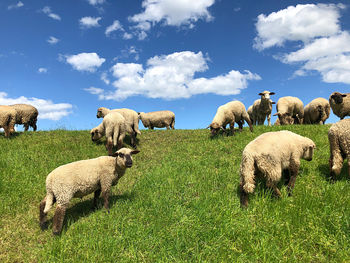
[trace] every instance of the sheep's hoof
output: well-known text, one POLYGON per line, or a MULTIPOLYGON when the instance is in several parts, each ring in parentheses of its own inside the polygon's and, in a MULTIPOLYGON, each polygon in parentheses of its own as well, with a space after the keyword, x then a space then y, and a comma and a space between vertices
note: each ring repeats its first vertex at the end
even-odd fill
POLYGON ((42 231, 46 230, 48 227, 48 223, 46 222, 42 223, 40 223, 40 227, 42 231))
POLYGON ((53 231, 53 234, 54 236, 58 236, 62 233, 59 231, 53 231))

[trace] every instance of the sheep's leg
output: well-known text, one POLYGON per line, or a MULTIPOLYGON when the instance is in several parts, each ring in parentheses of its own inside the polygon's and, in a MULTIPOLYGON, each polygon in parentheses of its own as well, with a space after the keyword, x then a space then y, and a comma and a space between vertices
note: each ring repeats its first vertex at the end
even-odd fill
POLYGON ((37 126, 34 122, 32 126, 34 132, 35 131, 37 130, 37 126))
POLYGON ((270 113, 267 117, 268 125, 269 126, 271 126, 271 115, 270 113))
POLYGON ((45 230, 47 227, 46 221, 46 217, 47 213, 44 213, 44 209, 46 204, 46 195, 45 198, 40 202, 39 209, 39 223, 42 230, 45 230))
POLYGON ((113 142, 111 138, 109 138, 107 139, 106 148, 108 152, 109 156, 113 155, 113 142))
POLYGON ((268 188, 272 189, 274 193, 275 196, 279 198, 281 197, 281 193, 279 189, 277 187, 277 182, 269 180, 268 180, 266 184, 268 188))
POLYGON ((136 132, 132 132, 130 135, 130 142, 132 147, 135 148, 136 148, 136 132))
POLYGON ((93 209, 96 209, 97 207, 98 200, 101 193, 101 189, 99 189, 95 191, 94 194, 93 205, 93 209))
POLYGON ((167 124, 166 129, 169 130, 170 128, 169 124, 168 126, 167 124))
POLYGON ((29 125, 30 124, 26 123, 24 125, 24 131, 28 131, 29 127, 29 125))
POLYGON ((241 183, 240 188, 240 203, 242 208, 247 208, 249 199, 248 198, 248 193, 245 192, 243 188, 243 186, 241 183))
POLYGON ((239 129, 239 131, 240 133, 243 129, 243 122, 242 121, 238 121, 239 129))
POLYGON ((230 129, 231 135, 234 135, 234 122, 230 123, 230 129))
POLYGON ((106 190, 102 191, 102 196, 104 200, 104 207, 108 212, 109 214, 109 199, 110 191, 106 190))
POLYGON ((289 182, 287 187, 288 195, 291 196, 295 185, 296 177, 297 177, 300 165, 301 164, 297 161, 292 159, 290 163, 289 169, 290 177, 289 182))
POLYGON ((53 219, 53 234, 55 235, 59 235, 61 232, 64 219, 66 210, 66 205, 57 205, 53 219))

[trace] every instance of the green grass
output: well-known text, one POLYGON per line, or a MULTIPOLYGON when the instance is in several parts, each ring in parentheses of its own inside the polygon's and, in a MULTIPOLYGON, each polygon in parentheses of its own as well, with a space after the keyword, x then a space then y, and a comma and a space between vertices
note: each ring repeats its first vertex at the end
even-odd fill
MULTIPOLYGON (((48 173, 60 165, 78 160, 96 157, 107 153, 103 144, 92 144, 88 131, 68 131, 62 130, 20 133, 9 139, 0 136, 0 262, 278 262, 350 262, 350 190, 347 169, 343 170, 336 183, 332 184, 327 180, 328 170, 329 146, 327 136, 328 126, 305 126, 255 127, 254 134, 246 130, 233 136, 210 139, 208 130, 143 131, 139 138, 139 154, 134 156, 134 165, 114 188, 110 201, 110 215, 102 206, 102 199, 99 210, 91 211, 92 195, 79 199, 73 199, 67 212, 61 237, 52 236, 52 220, 48 230, 41 231, 38 222, 38 206, 45 193, 45 180, 48 173), (255 192, 250 198, 248 210, 241 210, 239 200, 239 168, 242 152, 246 144, 262 133, 281 129, 287 129, 314 140, 317 146, 313 162, 301 161, 301 167, 292 198, 287 196, 286 187, 281 185, 283 197, 277 200, 260 181, 255 192)), ((51 220, 54 209, 47 216, 51 220)))

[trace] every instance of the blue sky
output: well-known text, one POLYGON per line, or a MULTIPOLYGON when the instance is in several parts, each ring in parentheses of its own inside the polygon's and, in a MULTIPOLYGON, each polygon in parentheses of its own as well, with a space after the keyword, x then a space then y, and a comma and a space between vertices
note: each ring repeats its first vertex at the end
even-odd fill
MULTIPOLYGON (((38 128, 44 130, 60 128, 73 129, 91 129, 102 121, 96 118, 96 109, 101 106, 109 108, 129 108, 139 111, 172 110, 176 115, 176 128, 187 129, 204 128, 209 125, 219 106, 231 100, 241 100, 247 108, 258 98, 258 93, 265 90, 274 91, 273 101, 284 96, 297 96, 306 104, 316 97, 328 97, 333 91, 350 92, 350 14, 347 2, 310 1, 240 0, 146 0, 142 1, 100 0, 52 0, 22 1, 2 0, 0 4, 0 104, 27 103, 35 105, 39 110, 38 128)), ((339 119, 332 114, 328 122, 335 122, 339 119)))

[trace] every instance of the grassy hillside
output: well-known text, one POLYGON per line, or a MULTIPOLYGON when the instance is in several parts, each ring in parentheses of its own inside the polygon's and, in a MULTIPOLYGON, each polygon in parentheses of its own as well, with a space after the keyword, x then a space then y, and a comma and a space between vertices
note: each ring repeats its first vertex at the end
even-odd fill
MULTIPOLYGON (((329 126, 310 126, 282 127, 313 139, 317 146, 313 162, 301 161, 301 167, 292 198, 287 196, 285 186, 281 185, 283 197, 277 200, 261 181, 254 195, 250 196, 250 202, 247 210, 240 209, 238 188, 241 154, 246 144, 263 132, 283 129, 279 127, 257 127, 252 134, 246 129, 235 136, 210 139, 208 130, 145 131, 138 137, 140 153, 134 156, 134 165, 113 189, 110 205, 110 215, 103 209, 101 200, 100 209, 92 211, 91 207, 93 195, 73 200, 67 212, 61 237, 52 236, 52 220, 48 230, 41 232, 38 222, 38 206, 45 193, 45 179, 48 173, 60 165, 74 161, 106 155, 104 144, 93 144, 87 131, 66 131, 62 130, 39 132, 18 133, 9 140, 0 135, 0 262, 240 262, 350 262, 350 190, 347 169, 343 170, 337 182, 333 185, 327 180, 329 151, 327 133, 329 126)), ((47 216, 51 220, 54 209, 47 216)))

